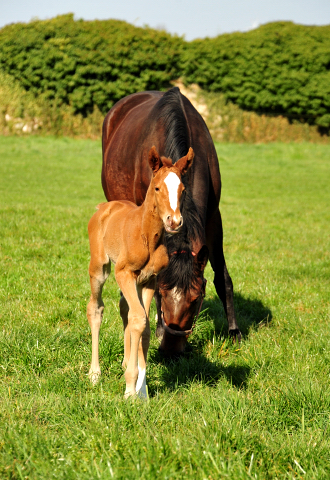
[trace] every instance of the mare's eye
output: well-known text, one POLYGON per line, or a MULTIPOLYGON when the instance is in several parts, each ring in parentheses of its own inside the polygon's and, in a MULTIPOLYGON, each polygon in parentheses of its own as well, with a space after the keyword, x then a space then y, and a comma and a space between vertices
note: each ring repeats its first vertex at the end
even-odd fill
POLYGON ((156 186, 155 191, 159 191, 159 188, 157 187, 156 186))

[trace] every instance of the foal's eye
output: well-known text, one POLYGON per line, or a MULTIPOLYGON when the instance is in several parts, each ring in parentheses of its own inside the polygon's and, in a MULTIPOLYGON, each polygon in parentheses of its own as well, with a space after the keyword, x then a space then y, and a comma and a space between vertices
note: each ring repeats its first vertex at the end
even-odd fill
POLYGON ((159 191, 159 188, 157 187, 156 186, 155 191, 159 191))

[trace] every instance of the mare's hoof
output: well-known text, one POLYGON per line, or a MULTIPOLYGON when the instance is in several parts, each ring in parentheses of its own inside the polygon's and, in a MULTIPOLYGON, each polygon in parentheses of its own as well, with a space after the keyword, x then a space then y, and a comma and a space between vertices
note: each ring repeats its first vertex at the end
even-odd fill
POLYGON ((234 344, 235 343, 240 343, 241 341, 241 333, 239 329, 231 329, 233 330, 229 330, 229 335, 232 339, 234 344))
POLYGON ((93 385, 96 385, 99 381, 101 374, 101 372, 96 372, 90 371, 88 375, 90 380, 93 385))

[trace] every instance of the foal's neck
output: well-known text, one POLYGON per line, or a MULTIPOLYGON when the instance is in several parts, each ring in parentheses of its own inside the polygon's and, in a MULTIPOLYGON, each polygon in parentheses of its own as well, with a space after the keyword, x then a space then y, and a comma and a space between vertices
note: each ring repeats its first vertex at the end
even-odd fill
POLYGON ((155 185, 152 179, 147 191, 145 199, 143 203, 140 208, 142 209, 142 222, 141 229, 143 233, 149 236, 153 237, 157 236, 159 240, 164 231, 164 224, 162 219, 159 214, 156 198, 155 191, 155 185))

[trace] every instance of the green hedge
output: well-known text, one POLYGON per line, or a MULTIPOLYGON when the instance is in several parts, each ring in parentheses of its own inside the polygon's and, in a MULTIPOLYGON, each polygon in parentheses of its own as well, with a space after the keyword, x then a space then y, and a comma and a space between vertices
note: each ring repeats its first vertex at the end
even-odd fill
POLYGON ((244 33, 225 34, 212 39, 197 40, 190 43, 184 54, 183 65, 186 83, 197 83, 206 90, 223 92, 227 99, 246 109, 266 113, 281 114, 326 127, 330 126, 330 26, 320 27, 311 27, 294 24, 290 22, 278 22, 264 25, 255 30, 244 33))
POLYGON ((84 21, 74 21, 73 15, 69 14, 45 21, 36 21, 26 24, 13 24, 0 29, 0 67, 20 81, 26 90, 30 90, 37 96, 41 95, 53 102, 64 103, 71 103, 77 112, 85 114, 92 111, 95 104, 104 114, 118 100, 124 96, 137 91, 144 90, 164 89, 168 86, 170 80, 179 76, 179 65, 183 43, 181 38, 148 28, 137 28, 125 22, 113 20, 88 22, 84 21))
POLYGON ((280 114, 328 128, 330 124, 330 26, 320 27, 308 27, 286 22, 269 23, 249 32, 226 34, 214 38, 185 42, 182 38, 148 28, 137 28, 125 22, 113 20, 87 22, 73 19, 73 15, 63 15, 50 20, 10 25, 0 29, 0 69, 16 78, 24 88, 54 104, 71 104, 76 112, 86 114, 92 111, 95 104, 104 114, 119 98, 140 90, 167 89, 170 81, 183 76, 186 83, 198 83, 204 90, 224 93, 225 98, 245 109, 276 115, 280 114))

